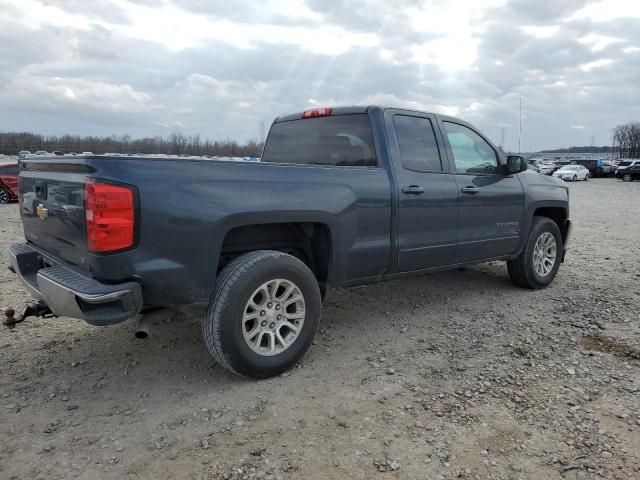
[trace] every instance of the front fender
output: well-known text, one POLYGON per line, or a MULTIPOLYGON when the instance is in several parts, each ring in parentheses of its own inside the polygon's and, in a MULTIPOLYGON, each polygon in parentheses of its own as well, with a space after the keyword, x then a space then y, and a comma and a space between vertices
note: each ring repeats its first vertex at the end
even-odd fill
POLYGON ((525 174, 520 176, 523 185, 525 189, 525 204, 523 214, 521 236, 517 251, 513 258, 517 258, 522 252, 528 239, 534 217, 539 214, 552 218, 558 222, 564 240, 567 236, 569 227, 569 194, 567 186, 562 181, 546 176, 535 174, 525 174), (561 215, 557 215, 560 211, 561 215))

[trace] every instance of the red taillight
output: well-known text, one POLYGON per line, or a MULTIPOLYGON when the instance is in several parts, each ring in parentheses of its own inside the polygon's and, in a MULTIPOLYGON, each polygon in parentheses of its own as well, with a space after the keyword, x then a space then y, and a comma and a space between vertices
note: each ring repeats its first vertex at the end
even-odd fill
POLYGON ((131 189, 125 187, 98 183, 90 183, 85 185, 85 214, 87 233, 88 250, 94 252, 106 252, 124 249, 132 246, 134 241, 134 208, 133 193, 131 189))
POLYGON ((326 116, 330 116, 332 112, 332 108, 316 108, 318 109, 313 109, 307 110, 303 112, 302 117, 303 119, 321 117, 326 116))

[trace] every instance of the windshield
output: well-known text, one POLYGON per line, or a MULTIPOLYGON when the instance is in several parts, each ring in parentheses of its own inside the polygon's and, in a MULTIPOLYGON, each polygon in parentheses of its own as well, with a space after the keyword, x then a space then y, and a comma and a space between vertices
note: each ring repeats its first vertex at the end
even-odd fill
POLYGON ((305 164, 343 166, 376 166, 377 163, 370 121, 367 114, 349 114, 297 120, 275 123, 272 127, 265 146, 261 162, 274 163, 305 164))
POLYGON ((619 163, 619 166, 627 166, 631 165, 631 162, 629 161, 623 161, 619 163))

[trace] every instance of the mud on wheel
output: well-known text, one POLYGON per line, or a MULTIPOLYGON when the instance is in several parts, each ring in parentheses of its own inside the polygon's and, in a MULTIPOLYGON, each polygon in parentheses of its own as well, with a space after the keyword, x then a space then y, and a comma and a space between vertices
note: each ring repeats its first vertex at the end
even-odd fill
POLYGON ((266 378, 280 373, 294 365, 308 349, 318 328, 321 308, 320 290, 313 273, 303 262, 290 255, 275 251, 262 250, 249 253, 237 258, 224 268, 218 278, 215 292, 202 326, 204 341, 209 351, 221 366, 236 374, 254 378, 266 378))

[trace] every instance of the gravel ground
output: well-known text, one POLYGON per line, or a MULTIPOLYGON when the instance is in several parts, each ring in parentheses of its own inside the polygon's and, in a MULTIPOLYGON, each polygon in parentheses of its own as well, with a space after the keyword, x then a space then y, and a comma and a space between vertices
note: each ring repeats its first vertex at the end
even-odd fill
MULTIPOLYGON (((570 253, 555 282, 545 291, 527 291, 511 285, 504 264, 498 263, 346 290, 331 291, 324 307, 321 329, 311 350, 294 370, 278 378, 259 382, 240 379, 213 365, 202 344, 197 320, 175 318, 159 326, 148 340, 135 340, 130 323, 97 329, 74 319, 32 319, 0 334, 0 479, 160 479, 294 479, 394 478, 421 479, 555 479, 640 478, 640 224, 637 210, 640 203, 640 182, 626 184, 612 179, 570 184, 574 227, 570 253)), ((0 249, 23 237, 16 204, 0 207, 0 249)), ((29 296, 10 271, 0 270, 0 306, 19 306, 29 296)))

